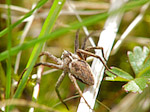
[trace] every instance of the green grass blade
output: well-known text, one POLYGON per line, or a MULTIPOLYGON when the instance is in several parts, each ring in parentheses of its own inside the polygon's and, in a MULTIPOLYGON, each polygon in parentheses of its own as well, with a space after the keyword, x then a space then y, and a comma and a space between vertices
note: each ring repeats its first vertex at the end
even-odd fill
POLYGON ((26 14, 25 15, 24 17, 23 17, 19 20, 5 29, 4 30, 0 32, 0 38, 7 33, 8 33, 8 30, 10 26, 12 30, 14 28, 16 27, 16 26, 23 22, 23 20, 24 20, 30 16, 31 16, 33 12, 37 9, 38 9, 45 4, 48 0, 40 0, 36 7, 32 10, 26 14))
MULTIPOLYGON (((11 58, 10 54, 11 48, 11 27, 9 27, 11 24, 11 12, 10 7, 11 3, 10 0, 8 0, 6 1, 8 6, 7 13, 8 17, 7 21, 8 31, 7 40, 8 42, 7 47, 8 51, 7 60, 8 58, 7 62, 7 66, 6 81, 6 99, 9 99, 10 97, 11 83, 11 58)), ((9 110, 9 106, 6 106, 5 111, 8 112, 9 110)))
MULTIPOLYGON (((18 53, 19 51, 27 49, 34 46, 36 44, 42 42, 46 42, 44 41, 49 40, 59 37, 59 36, 64 34, 72 30, 73 29, 77 29, 83 26, 84 25, 88 26, 104 19, 107 18, 108 14, 106 13, 98 15, 97 15, 84 19, 85 20, 81 23, 79 22, 75 22, 71 24, 70 23, 70 27, 64 28, 62 28, 58 29, 50 34, 45 34, 47 35, 42 36, 42 38, 37 38, 30 41, 21 45, 16 46, 11 49, 11 55, 14 55, 18 53)), ((6 60, 6 56, 8 53, 8 51, 5 51, 1 53, 0 56, 0 61, 4 60, 5 58, 6 60)))
MULTIPOLYGON (((39 55, 39 53, 40 53, 44 42, 42 40, 40 43, 35 45, 32 53, 28 62, 27 67, 28 69, 23 76, 21 81, 20 82, 16 91, 13 97, 16 98, 18 98, 21 94, 25 86, 29 76, 32 70, 33 66, 34 66, 37 59, 39 55)), ((46 34, 50 33, 57 18, 59 13, 62 8, 63 4, 64 4, 65 0, 55 0, 47 17, 43 26, 40 34, 38 38, 39 38, 39 39, 44 37, 46 34), (60 3, 62 4, 59 4, 60 3)))

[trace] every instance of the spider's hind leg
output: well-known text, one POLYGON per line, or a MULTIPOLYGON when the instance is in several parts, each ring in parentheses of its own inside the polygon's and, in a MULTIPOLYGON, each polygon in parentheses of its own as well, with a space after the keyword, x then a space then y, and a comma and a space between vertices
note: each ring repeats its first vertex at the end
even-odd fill
POLYGON ((98 49, 100 49, 102 51, 102 55, 105 61, 107 61, 104 55, 104 52, 103 47, 95 46, 97 47, 89 47, 84 50, 86 51, 98 49))
POLYGON ((113 74, 116 75, 116 74, 111 71, 110 70, 106 64, 104 62, 101 57, 93 53, 80 49, 79 48, 77 52, 90 56, 94 57, 99 59, 108 71, 113 74))
POLYGON ((82 92, 79 87, 76 81, 76 78, 70 73, 69 72, 69 77, 73 83, 76 89, 79 93, 79 95, 83 98, 85 102, 91 110, 92 110, 91 106, 90 106, 84 97, 82 92))

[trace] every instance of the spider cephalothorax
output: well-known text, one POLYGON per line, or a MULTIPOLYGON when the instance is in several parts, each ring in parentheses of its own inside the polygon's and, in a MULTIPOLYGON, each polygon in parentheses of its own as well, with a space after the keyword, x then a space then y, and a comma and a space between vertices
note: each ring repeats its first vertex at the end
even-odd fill
POLYGON ((83 97, 82 92, 79 87, 76 81, 76 79, 77 79, 86 84, 90 86, 94 85, 94 77, 92 73, 91 69, 89 65, 86 61, 87 56, 91 56, 100 59, 100 60, 108 71, 112 73, 104 62, 103 60, 107 60, 104 58, 103 48, 101 47, 91 47, 85 48, 85 44, 89 36, 85 38, 84 42, 81 47, 81 49, 79 49, 78 37, 78 33, 77 32, 75 43, 75 54, 72 53, 68 51, 64 50, 64 52, 62 54, 61 59, 54 56, 48 52, 42 52, 40 56, 45 55, 51 59, 52 60, 56 62, 56 64, 53 63, 43 62, 36 64, 35 67, 41 65, 57 69, 59 69, 63 70, 63 71, 58 80, 55 87, 56 92, 60 100, 67 108, 68 110, 68 107, 64 101, 62 99, 59 93, 58 89, 66 74, 68 74, 69 77, 73 83, 75 87, 79 93, 79 94, 84 100, 85 102, 89 107, 91 109, 90 105, 88 103, 84 97, 83 97), (96 49, 101 49, 102 51, 102 53, 103 59, 99 56, 94 54, 94 53, 88 51, 90 50, 94 50, 96 49))

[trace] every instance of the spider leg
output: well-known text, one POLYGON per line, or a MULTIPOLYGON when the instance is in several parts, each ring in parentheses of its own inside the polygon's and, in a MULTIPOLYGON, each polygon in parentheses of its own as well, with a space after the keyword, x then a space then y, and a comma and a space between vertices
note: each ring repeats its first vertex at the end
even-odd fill
MULTIPOLYGON (((53 68, 58 69, 63 69, 62 65, 58 65, 51 63, 43 62, 39 62, 41 63, 36 63, 38 64, 34 65, 34 68, 40 66, 41 65, 53 68)), ((27 70, 29 68, 25 68, 21 74, 21 78, 20 78, 21 80, 23 75, 27 70)))
POLYGON ((111 72, 109 68, 108 67, 101 58, 100 56, 96 55, 93 53, 80 49, 79 48, 77 52, 83 53, 83 54, 91 56, 98 58, 109 72, 115 75, 117 75, 115 73, 111 72))
POLYGON ((94 32, 91 33, 87 36, 85 38, 82 45, 81 44, 81 49, 83 49, 84 51, 86 44, 86 43, 89 38, 90 36, 91 38, 91 34, 92 36, 94 32))
POLYGON ((60 76, 55 86, 55 90, 60 101, 65 105, 68 110, 69 110, 68 106, 67 105, 62 99, 58 90, 58 89, 64 78, 66 74, 64 71, 60 76))
MULTIPOLYGON (((40 66, 41 65, 53 68, 58 69, 63 69, 62 65, 57 65, 52 63, 42 62, 40 63, 36 63, 38 64, 34 65, 34 68, 40 66)), ((29 68, 25 68, 21 74, 21 76, 18 82, 19 85, 20 80, 21 80, 23 75, 27 70, 29 68)))
POLYGON ((76 81, 76 78, 70 73, 69 72, 69 77, 73 83, 76 89, 79 93, 79 95, 83 98, 85 102, 88 106, 91 110, 92 109, 86 100, 83 96, 83 94, 78 85, 76 81))
POLYGON ((46 51, 44 52, 42 52, 39 56, 39 57, 45 55, 49 58, 56 62, 56 63, 61 64, 62 64, 62 61, 58 58, 46 51))
POLYGON ((75 52, 74 50, 75 54, 78 48, 79 50, 79 28, 76 33, 75 46, 75 52))
POLYGON ((40 66, 41 65, 46 66, 51 68, 60 69, 62 70, 63 69, 62 65, 52 64, 54 63, 43 62, 39 62, 41 63, 37 63, 34 67, 40 66))
MULTIPOLYGON (((90 36, 93 35, 94 32, 91 33, 87 36, 85 38, 82 45, 81 44, 81 49, 83 49, 84 51, 86 44, 86 43, 90 36)), ((86 56, 84 55, 79 52, 77 52, 78 48, 76 51, 76 53, 79 57, 80 58, 84 60, 86 60, 86 56)))
POLYGON ((104 56, 104 52, 103 47, 95 46, 97 47, 89 47, 85 49, 87 51, 97 49, 101 49, 102 53, 102 55, 105 61, 106 61, 106 58, 104 56))
POLYGON ((83 59, 85 58, 81 55, 82 54, 78 52, 77 54, 77 51, 79 48, 79 28, 76 33, 75 46, 75 52, 74 50, 75 54, 76 54, 82 59, 83 59))

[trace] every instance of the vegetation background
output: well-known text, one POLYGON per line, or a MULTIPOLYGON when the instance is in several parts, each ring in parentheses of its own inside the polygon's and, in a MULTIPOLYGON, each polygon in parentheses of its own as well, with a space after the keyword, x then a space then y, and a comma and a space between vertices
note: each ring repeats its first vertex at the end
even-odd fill
MULTIPOLYGON (((0 0, 0 62, 0 107, 1 107, 0 111, 4 111, 3 104, 7 105, 16 104, 13 102, 8 102, 4 100, 6 99, 17 98, 25 100, 17 100, 16 106, 10 106, 5 108, 5 112, 6 111, 12 110, 16 112, 24 112, 31 111, 31 107, 38 107, 33 111, 38 112, 44 112, 51 108, 55 111, 66 112, 68 111, 63 104, 56 105, 59 101, 55 91, 55 85, 62 71, 60 70, 55 70, 45 67, 44 71, 52 70, 47 73, 45 71, 40 80, 40 89, 38 98, 34 99, 32 96, 34 88, 37 83, 37 77, 34 78, 38 68, 33 68, 33 64, 40 62, 41 60, 38 56, 41 51, 42 47, 44 41, 46 41, 44 45, 44 50, 49 52, 57 57, 61 57, 62 53, 64 49, 69 51, 74 52, 74 42, 77 29, 80 28, 80 44, 86 36, 84 32, 81 27, 82 25, 78 21, 74 13, 70 11, 67 3, 65 3, 66 1, 61 0, 60 8, 58 4, 54 4, 54 0, 45 0, 41 1, 31 0, 16 0, 11 1, 11 5, 10 10, 5 5, 10 3, 10 1, 0 0), (20 81, 20 85, 16 84, 22 76, 21 75, 26 67, 31 68, 26 77, 27 78, 23 77, 25 83, 20 81), (39 7, 35 7, 34 13, 28 13, 33 7, 40 3, 39 7), (33 18, 23 19, 23 21, 19 21, 21 17, 30 16, 31 14, 33 18), (22 50, 21 58, 19 59, 16 55, 22 50), (48 20, 44 28, 46 29, 42 28, 47 17, 50 22, 48 20), (37 37, 44 37, 45 36, 46 38, 42 40, 38 40, 37 37), (51 10, 52 4, 54 10, 49 13, 50 8, 51 10), (37 47, 34 47, 35 43, 41 44, 37 47), (16 60, 20 60, 19 65, 16 64, 16 60), (29 101, 34 101, 38 103, 30 103, 29 101), (9 28, 10 24, 15 25, 9 28), (54 32, 52 35, 48 32, 54 32), (48 15, 51 15, 49 20, 48 15), (24 41, 21 39, 25 37, 24 41), (14 51, 10 52, 12 48, 14 51), (21 46, 22 43, 26 43, 24 44, 21 46), (32 66, 29 65, 32 63, 32 66), (34 61, 32 62, 32 58, 34 61), (44 105, 45 107, 41 107, 44 105)), ((126 82, 114 82, 103 80, 100 89, 95 105, 94 112, 109 112, 110 110, 113 112, 120 112, 116 109, 124 109, 130 112, 150 112, 150 104, 149 87, 145 89, 143 93, 128 93, 124 91, 122 87, 126 82), (128 105, 130 101, 132 104, 128 105)), ((150 37, 150 6, 145 11, 142 20, 138 23, 123 42, 120 48, 115 54, 110 56, 107 65, 110 67, 115 66, 124 70, 134 75, 133 71, 130 66, 127 55, 127 51, 133 51, 134 46, 147 46, 149 49, 150 37)), ((110 0, 75 0, 69 2, 73 4, 83 20, 85 25, 87 25, 89 32, 94 32, 93 37, 94 42, 97 43, 100 34, 104 27, 105 22, 108 16, 106 12, 110 9, 110 0), (94 22, 94 15, 102 15, 102 19, 96 20, 94 22)), ((124 32, 141 11, 141 7, 147 3, 147 0, 143 0, 143 3, 136 0, 131 0, 128 2, 133 2, 133 5, 124 14, 120 24, 119 30, 117 33, 117 39, 114 41, 117 42, 119 38, 124 32)), ((66 102, 71 112, 76 111, 80 99, 73 85, 68 77, 65 78, 59 90, 63 99, 69 98, 72 96, 78 96, 70 99, 66 102)), ((83 91, 85 85, 78 81, 79 86, 83 91)), ((60 0, 56 0, 55 2, 59 3, 60 0)), ((88 41, 86 45, 91 45, 88 41)), ((43 59, 46 61, 52 61, 47 59, 43 59)))

